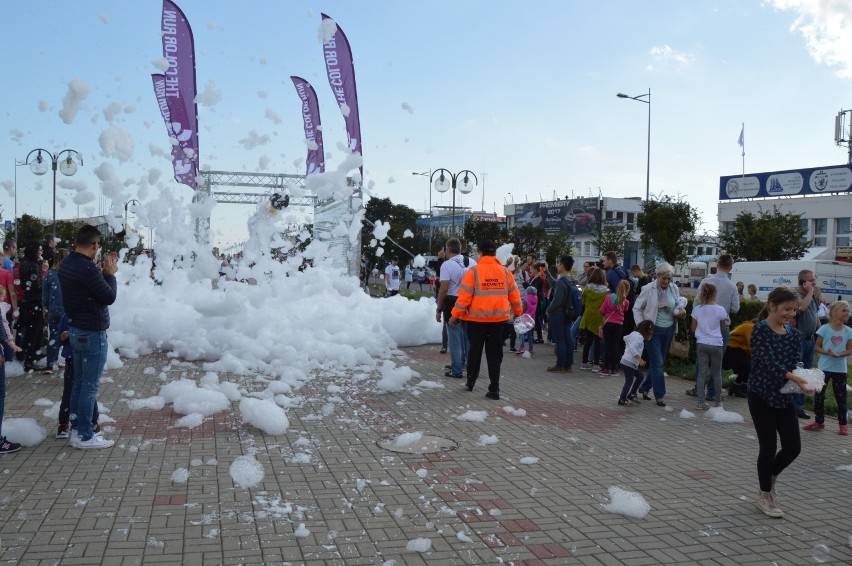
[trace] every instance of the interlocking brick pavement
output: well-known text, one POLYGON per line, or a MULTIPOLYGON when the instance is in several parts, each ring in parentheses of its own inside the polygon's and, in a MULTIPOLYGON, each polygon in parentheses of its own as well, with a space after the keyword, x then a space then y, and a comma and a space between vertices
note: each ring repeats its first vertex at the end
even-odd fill
MULTIPOLYGON (((849 439, 838 436, 834 420, 820 433, 803 433, 803 454, 779 479, 779 495, 786 514, 784 520, 767 519, 754 508, 757 445, 744 399, 726 399, 726 408, 746 417, 742 424, 716 423, 699 414, 693 419, 679 418, 680 409, 693 407, 695 400, 682 394, 689 382, 669 377, 668 409, 647 402, 627 409, 615 404, 623 379, 578 371, 552 375, 544 370, 553 363, 552 347, 538 344, 533 359, 504 356, 500 401, 485 400, 485 370, 472 394, 462 388, 463 381, 443 377, 449 358, 432 345, 406 349, 396 360, 421 374, 410 382, 435 381, 444 387, 413 387, 397 394, 375 394, 373 383, 321 371, 296 393, 304 402, 287 410, 291 425, 286 434, 275 438, 241 422, 238 409, 208 417, 197 429, 176 428, 173 409, 130 411, 124 399, 154 396, 166 379, 198 378, 206 373, 201 363, 179 362, 160 354, 127 361, 123 369, 108 371, 98 398, 112 420, 104 428, 117 446, 96 453, 75 450, 53 437, 55 425, 33 401, 38 398, 59 399, 61 380, 40 374, 8 379, 7 418, 32 417, 49 431, 41 444, 0 458, 0 564, 326 564, 330 565, 487 564, 545 565, 762 564, 794 565, 815 563, 814 548, 822 543, 831 549, 826 563, 852 564, 852 472, 836 471, 836 466, 852 464, 849 439), (375 444, 379 439, 415 430, 457 441, 457 449, 422 455, 387 451, 375 444), (641 493, 652 509, 643 519, 604 512, 610 485, 641 493), (236 487, 228 472, 231 461, 250 453, 264 466, 265 478, 250 490, 236 487), (432 541, 428 552, 406 551, 407 542, 422 537, 432 541), (461 421, 457 417, 468 410, 487 411, 484 422, 461 421), (187 483, 173 483, 170 475, 179 468, 190 470, 187 483), (497 444, 479 445, 480 435, 497 435, 497 444), (334 400, 326 390, 330 382, 343 388, 334 400), (505 412, 506 405, 525 410, 523 417, 505 412), (533 465, 520 463, 525 456, 539 458, 533 465), (308 534, 297 538, 296 529, 303 524, 308 534)), ((253 376, 218 375, 252 393, 265 387, 253 376)))

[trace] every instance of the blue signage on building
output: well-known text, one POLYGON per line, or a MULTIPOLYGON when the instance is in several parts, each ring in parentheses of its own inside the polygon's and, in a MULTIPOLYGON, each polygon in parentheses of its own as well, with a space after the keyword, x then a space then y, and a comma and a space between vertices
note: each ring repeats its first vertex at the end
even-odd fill
POLYGON ((852 187, 852 168, 846 165, 811 168, 720 177, 720 186, 719 199, 722 200, 784 196, 808 195, 849 192, 852 187))

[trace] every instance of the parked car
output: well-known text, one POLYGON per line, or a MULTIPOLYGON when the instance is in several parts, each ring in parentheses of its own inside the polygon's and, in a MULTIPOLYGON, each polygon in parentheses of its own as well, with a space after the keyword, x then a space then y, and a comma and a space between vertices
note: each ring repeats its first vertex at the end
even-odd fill
POLYGON ((564 224, 565 228, 573 233, 577 233, 583 231, 589 231, 593 226, 595 222, 595 215, 587 212, 581 208, 573 208, 564 216, 564 224))

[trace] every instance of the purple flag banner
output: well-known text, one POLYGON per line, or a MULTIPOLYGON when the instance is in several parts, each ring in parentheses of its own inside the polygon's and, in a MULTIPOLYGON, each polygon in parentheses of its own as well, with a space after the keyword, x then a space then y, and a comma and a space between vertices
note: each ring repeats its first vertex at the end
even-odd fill
MULTIPOLYGON (((341 108, 344 115, 350 151, 363 155, 355 76, 351 50, 348 40, 340 27, 336 25, 335 33, 323 45, 324 57, 329 83, 338 104, 341 108)), ((323 24, 335 21, 325 14, 322 14, 323 24)))
MULTIPOLYGON (((163 54, 169 66, 164 75, 163 93, 169 113, 167 128, 169 135, 179 142, 173 149, 175 180, 192 188, 197 189, 196 175, 198 171, 199 153, 197 105, 195 101, 197 94, 193 34, 187 18, 178 6, 170 0, 163 0, 161 27, 163 54)), ((154 78, 155 93, 158 79, 154 78)), ((161 98, 158 92, 158 103, 161 98)))
POLYGON ((313 87, 305 80, 296 76, 290 76, 302 104, 302 112, 305 136, 308 147, 306 166, 306 175, 324 172, 324 152, 319 109, 317 96, 313 87))
POLYGON ((183 144, 189 141, 192 133, 188 130, 182 129, 179 134, 175 133, 168 103, 165 93, 166 87, 166 76, 161 74, 152 74, 152 80, 155 94, 160 111, 165 123, 172 147, 171 151, 176 181, 193 186, 189 182, 195 182, 195 172, 193 168, 193 161, 185 156, 183 144))

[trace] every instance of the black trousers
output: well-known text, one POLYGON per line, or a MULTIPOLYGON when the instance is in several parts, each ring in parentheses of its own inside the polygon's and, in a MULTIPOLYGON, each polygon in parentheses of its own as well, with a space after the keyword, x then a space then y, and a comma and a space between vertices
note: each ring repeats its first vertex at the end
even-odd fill
POLYGON ((757 463, 758 477, 761 491, 767 492, 771 490, 771 478, 778 475, 797 458, 801 450, 800 432, 796 410, 794 406, 783 408, 774 408, 767 405, 763 398, 756 395, 749 395, 748 400, 749 409, 755 428, 759 443, 759 452, 757 463), (780 436, 781 450, 777 451, 777 440, 780 436))
POLYGON ((727 347, 724 353, 722 363, 722 368, 726 370, 732 370, 737 374, 736 383, 747 383, 748 381, 751 369, 751 357, 746 351, 738 348, 727 347))
POLYGON ((469 342, 469 349, 467 363, 467 380, 474 384, 479 375, 482 355, 484 346, 490 382, 488 392, 499 392, 500 371, 503 357, 502 343, 504 338, 504 322, 473 322, 467 321, 467 331, 469 342))
MULTIPOLYGON (((59 425, 68 425, 70 414, 70 398, 73 387, 74 377, 74 369, 73 358, 65 358, 66 363, 63 376, 63 389, 62 398, 60 403, 59 416, 59 425)), ((99 415, 97 403, 95 401, 93 411, 92 425, 97 425, 99 415)))
POLYGON ((36 301, 25 300, 21 305, 20 310, 21 314, 24 318, 23 341, 22 347, 25 355, 25 365, 35 364, 39 357, 38 352, 42 346, 44 336, 44 322, 43 313, 40 300, 36 301))

